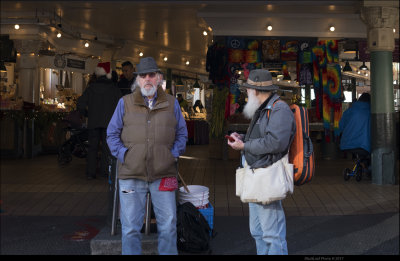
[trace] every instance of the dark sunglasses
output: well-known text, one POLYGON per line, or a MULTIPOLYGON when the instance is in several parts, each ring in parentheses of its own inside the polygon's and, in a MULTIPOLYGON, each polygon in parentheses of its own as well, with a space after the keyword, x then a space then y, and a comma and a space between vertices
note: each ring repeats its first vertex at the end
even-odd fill
POLYGON ((146 78, 147 74, 150 78, 154 78, 156 75, 156 73, 154 72, 150 72, 152 73, 146 73, 140 74, 138 75, 142 78, 146 78))

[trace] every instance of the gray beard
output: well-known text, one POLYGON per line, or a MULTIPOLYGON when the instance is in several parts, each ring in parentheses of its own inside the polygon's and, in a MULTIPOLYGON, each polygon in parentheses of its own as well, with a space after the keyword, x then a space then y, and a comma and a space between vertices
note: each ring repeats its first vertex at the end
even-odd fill
POLYGON ((140 88, 142 95, 147 97, 152 96, 154 95, 157 90, 157 86, 154 85, 153 84, 151 89, 140 88))
POLYGON ((259 107, 261 104, 258 100, 255 95, 251 94, 248 98, 248 101, 243 110, 243 112, 244 116, 248 119, 252 119, 256 111, 259 107))

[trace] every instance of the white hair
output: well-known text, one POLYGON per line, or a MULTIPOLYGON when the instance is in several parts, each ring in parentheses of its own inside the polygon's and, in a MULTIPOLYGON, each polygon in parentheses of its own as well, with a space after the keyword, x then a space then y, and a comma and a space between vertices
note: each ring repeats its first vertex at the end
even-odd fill
POLYGON ((139 84, 137 81, 137 76, 135 80, 133 83, 132 83, 130 88, 132 93, 133 93, 138 86, 140 89, 139 84))
POLYGON ((250 89, 250 90, 248 93, 248 99, 247 103, 244 108, 243 111, 244 116, 249 119, 252 119, 256 111, 260 106, 261 104, 259 100, 258 100, 256 96, 256 92, 254 89, 250 89))

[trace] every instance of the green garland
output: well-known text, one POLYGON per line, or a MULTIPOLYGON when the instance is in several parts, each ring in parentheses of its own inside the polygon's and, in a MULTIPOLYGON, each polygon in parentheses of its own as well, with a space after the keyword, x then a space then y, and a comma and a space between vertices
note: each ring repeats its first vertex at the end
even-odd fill
POLYGON ((43 130, 47 126, 54 122, 58 122, 63 120, 67 113, 65 112, 48 112, 33 110, 7 110, 5 111, 0 111, 0 121, 7 119, 16 120, 18 128, 23 128, 24 120, 34 120, 38 129, 43 130))

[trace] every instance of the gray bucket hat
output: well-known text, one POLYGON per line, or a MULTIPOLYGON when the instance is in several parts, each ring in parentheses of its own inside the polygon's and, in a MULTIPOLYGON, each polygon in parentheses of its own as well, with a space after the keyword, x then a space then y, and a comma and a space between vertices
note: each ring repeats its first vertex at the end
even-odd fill
POLYGON ((153 57, 147 57, 140 59, 140 61, 138 65, 137 63, 135 75, 136 74, 142 74, 154 72, 160 72, 160 70, 157 65, 153 57))
POLYGON ((263 91, 270 91, 277 90, 280 88, 279 87, 273 84, 271 73, 268 70, 264 69, 257 69, 250 71, 247 81, 247 82, 243 83, 241 87, 240 88, 241 90, 245 90, 246 88, 250 88, 263 91))

